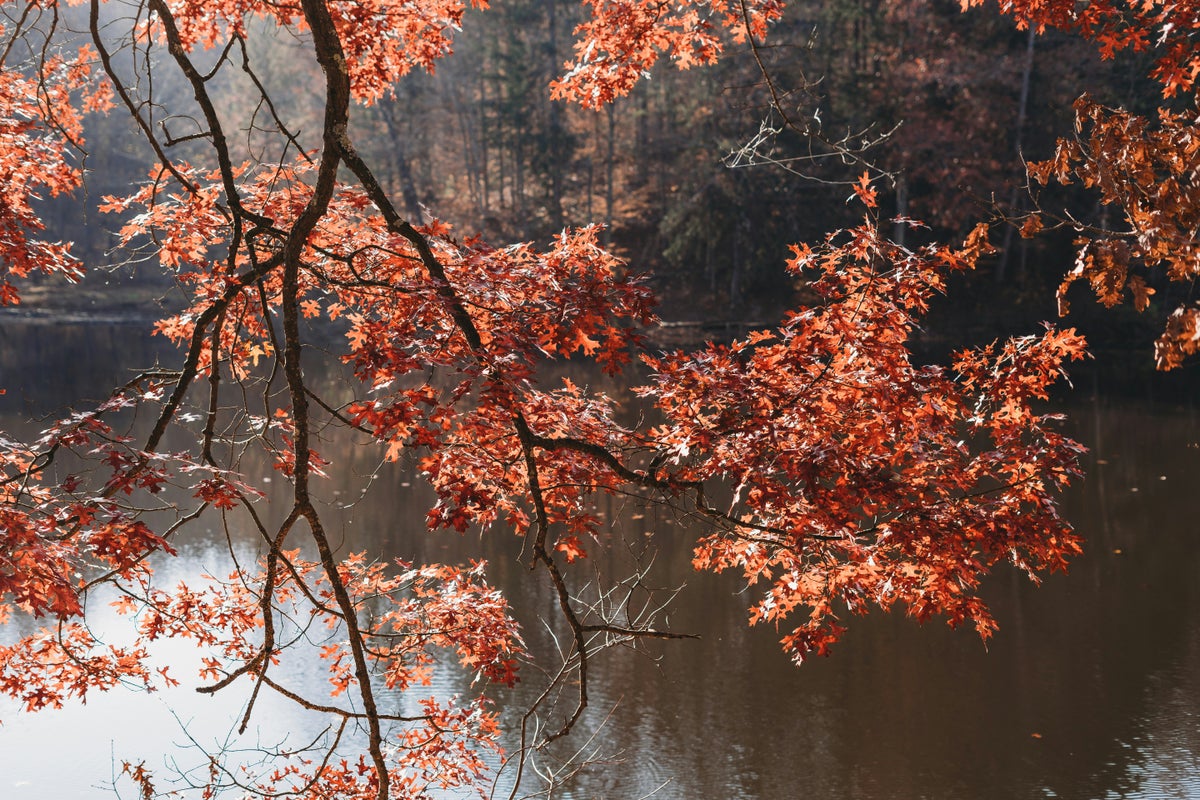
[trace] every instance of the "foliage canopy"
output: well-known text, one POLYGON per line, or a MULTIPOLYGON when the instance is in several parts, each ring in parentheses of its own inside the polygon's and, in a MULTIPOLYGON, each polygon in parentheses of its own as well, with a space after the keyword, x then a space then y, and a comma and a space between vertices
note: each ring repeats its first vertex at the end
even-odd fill
MULTIPOLYGON (((435 69, 469 10, 457 0, 56 2, 6 3, 0 71, 1 303, 19 303, 21 280, 36 272, 76 279, 84 271, 66 244, 43 240, 37 200, 81 187, 85 112, 127 114, 154 155, 143 183, 103 202, 119 229, 118 258, 151 259, 188 291, 189 303, 155 328, 180 346, 178 367, 143 371, 94 408, 80 408, 27 442, 0 436, 0 613, 48 618, 45 629, 0 647, 0 686, 32 712, 126 682, 152 688, 190 679, 205 694, 242 682, 330 718, 332 734, 319 754, 264 753, 258 772, 245 772, 215 753, 202 797, 230 788, 260 796, 416 798, 437 787, 488 789, 495 763, 520 785, 533 750, 569 732, 588 704, 588 669, 606 646, 683 635, 622 604, 587 604, 578 595, 580 560, 607 541, 589 502, 598 494, 630 494, 691 512, 710 526, 694 545, 696 568, 737 571, 759 591, 749 618, 783 628, 782 646, 797 661, 828 651, 849 615, 898 605, 920 620, 939 615, 989 636, 996 625, 976 590, 994 565, 1008 562, 1032 576, 1063 567, 1080 546, 1053 498, 1076 474, 1080 449, 1035 407, 1084 343, 1069 329, 959 351, 949 366, 919 364, 909 346, 933 296, 992 251, 985 224, 960 245, 906 245, 887 239, 869 172, 852 189, 862 223, 795 249, 786 268, 812 299, 778 324, 730 344, 651 354, 643 334, 656 321, 647 285, 604 247, 597 227, 567 228, 545 246, 460 236, 446 220, 409 217, 386 190, 356 140, 351 111, 381 101, 411 69, 435 69), (486 581, 483 565, 384 563, 337 551, 312 488, 332 469, 320 441, 334 427, 368 438, 386 460, 414 459, 439 498, 427 515, 431 528, 510 528, 524 538, 533 579, 549 582, 573 641, 525 719, 542 718, 559 689, 575 687, 559 725, 528 728, 515 752, 496 762, 500 731, 488 694, 462 700, 422 696, 420 714, 402 715, 380 703, 381 689, 418 692, 439 653, 449 654, 504 696, 526 651, 505 599, 486 581), (217 516, 260 535, 261 560, 196 586, 158 584, 150 557, 171 553, 199 520, 217 516), (298 40, 322 74, 320 131, 302 130, 259 80, 255 33, 264 27, 298 40), (634 391, 653 412, 631 425, 608 396, 544 377, 547 363, 585 357, 616 374, 637 356, 651 373, 634 391), (295 643, 292 627, 326 626, 338 635, 315 655, 332 681, 329 696, 308 696, 276 678, 272 665, 295 643), (101 642, 85 623, 88 597, 111 597, 137 633, 131 645, 101 642), (191 639, 204 655, 198 675, 177 676, 152 664, 147 643, 162 636, 191 639), (321 358, 354 371, 354 396, 327 397, 304 368, 321 358), (267 462, 290 484, 287 509, 263 512, 263 491, 243 465, 267 462), (254 86, 251 100, 229 108, 218 92, 232 73, 254 86), (343 734, 365 731, 362 752, 346 753, 343 734), (185 96, 156 93, 168 76, 188 87, 185 96)), ((1070 223, 1079 229, 1079 260, 1066 280, 1088 279, 1106 303, 1130 293, 1143 306, 1151 291, 1135 264, 1190 281, 1196 271, 1195 107, 1195 4, 1054 2, 1005 4, 1020 26, 1070 28, 1106 51, 1155 48, 1165 103, 1156 121, 1080 100, 1078 134, 1030 174, 1039 182, 1081 180, 1124 215, 1128 230, 1102 229, 1043 210, 1023 221, 1023 234, 1070 223)), ((726 47, 756 45, 785 10, 777 1, 591 1, 571 59, 550 92, 592 109, 626 93, 664 55, 682 68, 715 61, 726 47)), ((1181 308, 1160 342, 1159 361, 1169 367, 1196 349, 1199 312, 1181 308)), ((156 776, 131 763, 126 771, 151 797, 156 776)))

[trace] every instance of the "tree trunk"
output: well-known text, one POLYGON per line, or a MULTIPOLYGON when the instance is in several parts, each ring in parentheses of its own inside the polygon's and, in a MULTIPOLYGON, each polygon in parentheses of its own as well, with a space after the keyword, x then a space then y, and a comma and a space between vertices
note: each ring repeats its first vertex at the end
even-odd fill
POLYGON ((605 223, 606 227, 604 241, 606 247, 611 246, 614 215, 614 188, 615 166, 615 133, 616 129, 615 110, 616 101, 610 103, 605 107, 608 119, 608 131, 606 161, 606 198, 605 223))
MULTIPOLYGON (((1023 70, 1015 134, 1015 149, 1018 160, 1023 166, 1023 133, 1026 122, 1034 59, 1036 34, 1034 26, 1030 26, 1027 39, 1026 55, 1023 70)), ((1008 265, 1012 249, 1014 225, 1009 223, 1006 227, 999 261, 996 270, 996 283, 1003 283, 1007 277, 1008 265)), ((1012 187, 1007 213, 1012 216, 1017 216, 1020 210, 1021 194, 1021 185, 1018 181, 1012 187)))
POLYGON ((421 221, 422 213, 420 200, 414 181, 410 163, 407 156, 405 138, 396 119, 396 105, 394 101, 380 104, 380 111, 386 127, 391 146, 389 150, 405 207, 410 219, 415 222, 421 221))

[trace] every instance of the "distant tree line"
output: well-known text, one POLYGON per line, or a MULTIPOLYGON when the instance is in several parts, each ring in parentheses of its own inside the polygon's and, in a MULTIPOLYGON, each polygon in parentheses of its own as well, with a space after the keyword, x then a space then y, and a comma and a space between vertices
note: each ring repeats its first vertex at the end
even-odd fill
MULTIPOLYGON (((896 240, 963 236, 980 217, 1002 221, 993 234, 998 251, 967 279, 945 324, 954 327, 989 316, 997 291, 1014 299, 993 315, 1040 318, 1053 313, 1052 290, 1071 260, 1069 233, 1029 241, 1015 234, 1029 205, 1024 160, 1045 157, 1068 124, 1079 85, 1101 88, 1100 101, 1142 112, 1153 106, 1157 92, 1146 80, 1147 65, 1101 61, 1090 44, 1063 33, 1033 36, 988 10, 961 11, 958 2, 818 0, 793 4, 766 43, 732 53, 714 67, 682 71, 663 64, 628 96, 596 112, 550 99, 547 87, 562 72, 583 8, 560 0, 519 0, 488 11, 485 24, 466 25, 435 74, 412 73, 376 105, 355 108, 353 121, 366 152, 414 220, 427 208, 453 223, 461 236, 479 235, 489 241, 546 241, 568 224, 605 223, 607 242, 638 271, 652 273, 668 318, 770 319, 802 288, 781 266, 789 244, 853 223, 849 186, 864 171, 883 176, 883 212, 921 221, 928 229, 897 221, 892 235, 896 240)), ((118 114, 89 122, 88 193, 59 204, 51 222, 89 263, 100 263, 114 236, 94 209, 102 198, 146 177, 138 172, 140 140, 118 114)), ((269 69, 259 76, 280 103, 310 104, 319 69, 288 39, 263 31, 255 43, 269 69)), ((194 122, 177 116, 159 123, 176 138, 187 137, 194 122)), ((232 109, 257 95, 250 81, 225 95, 232 109)), ((249 156, 261 144, 252 129, 240 144, 249 156)), ((319 109, 312 107, 310 130, 320 126, 319 109)))

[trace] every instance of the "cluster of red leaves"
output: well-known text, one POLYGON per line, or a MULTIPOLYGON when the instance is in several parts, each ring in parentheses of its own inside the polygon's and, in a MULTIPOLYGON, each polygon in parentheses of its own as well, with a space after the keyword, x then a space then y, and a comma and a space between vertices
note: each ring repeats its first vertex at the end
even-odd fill
POLYGON ((370 650, 371 657, 384 664, 384 681, 389 688, 406 688, 412 685, 428 686, 434 650, 455 651, 462 666, 475 672, 475 679, 512 686, 516 681, 516 655, 524 648, 516 623, 509 617, 507 600, 483 580, 484 562, 476 562, 466 569, 435 564, 415 568, 408 562, 398 562, 399 569, 391 575, 384 564, 368 562, 360 553, 343 560, 340 577, 357 598, 386 598, 388 603, 377 611, 376 632, 370 650))
MULTIPOLYGON (((1109 59, 1124 51, 1141 52, 1153 49, 1156 57, 1151 77, 1161 84, 1166 97, 1190 93, 1195 87, 1200 71, 1200 55, 1195 48, 1194 35, 1200 28, 1200 4, 1193 0, 1098 0, 1082 5, 1069 0, 1007 0, 999 5, 1002 12, 1011 15, 1021 29, 1034 28, 1040 33, 1048 27, 1073 32, 1096 42, 1103 57, 1109 59)), ((984 4, 983 0, 959 0, 964 9, 984 4)))
POLYGON ((759 39, 766 34, 768 26, 782 16, 784 4, 778 0, 703 0, 699 2, 688 0, 666 3, 655 0, 584 0, 590 8, 591 16, 576 28, 575 59, 565 65, 566 73, 551 85, 552 97, 574 101, 586 108, 598 109, 618 97, 626 95, 662 56, 667 56, 680 69, 714 63, 723 51, 722 28, 736 41, 744 41, 748 35, 759 39))
MULTIPOLYGON (((553 392, 536 388, 535 366, 546 359, 588 355, 609 372, 618 372, 642 337, 637 329, 652 320, 650 292, 598 245, 596 228, 564 231, 545 253, 523 244, 497 250, 476 242, 456 244, 444 234, 432 240, 479 334, 478 348, 467 340, 430 282, 409 258, 380 256, 364 260, 357 272, 406 291, 337 290, 337 307, 351 306, 348 359, 361 379, 373 388, 374 398, 350 405, 351 420, 387 444, 387 456, 394 459, 411 447, 427 449, 420 466, 442 499, 429 513, 430 524, 458 529, 504 521, 522 531, 528 524, 528 480, 514 419, 519 413, 540 436, 567 435, 616 451, 625 446, 629 435, 614 422, 612 402, 604 396, 586 396, 571 383, 553 392), (444 380, 429 381, 430 367, 445 367, 444 380)), ((610 473, 597 475, 594 463, 577 453, 556 452, 540 459, 549 522, 566 524, 565 543, 593 520, 576 486, 613 486, 620 481, 610 473)), ((397 241, 389 249, 403 253, 397 241)))
MULTIPOLYGON (((360 611, 371 615, 372 625, 364 631, 370 656, 380 665, 379 673, 387 688, 429 686, 436 650, 456 651, 462 665, 476 673, 475 678, 511 686, 516 680, 516 658, 523 646, 517 625, 509 618, 506 600, 484 581, 482 562, 465 569, 436 564, 415 568, 404 561, 392 566, 366 560, 362 554, 351 554, 339 563, 339 575, 360 611)), ((307 619, 344 637, 339 615, 331 612, 334 594, 318 563, 303 559, 296 550, 279 554, 287 569, 269 581, 265 564, 258 573, 234 572, 224 580, 210 578, 198 589, 182 583, 168 589, 153 588, 146 572, 136 592, 132 590, 112 604, 123 614, 136 616, 139 633, 148 642, 164 637, 190 639, 209 652, 198 676, 203 680, 219 680, 262 658, 263 607, 284 608, 293 620, 307 619), (271 586, 271 598, 261 597, 257 587, 271 586)), ((320 655, 330 670, 331 697, 341 695, 354 681, 343 638, 322 647, 320 655)), ((274 661, 281 653, 267 654, 274 661)))
POLYGON ((23 278, 34 272, 63 275, 74 281, 82 276, 82 267, 70 254, 67 244, 43 241, 34 235, 45 228, 34 207, 35 201, 73 191, 80 183, 80 172, 70 159, 69 146, 82 143, 81 117, 70 97, 88 83, 90 51, 82 50, 71 60, 59 55, 49 57, 41 67, 38 77, 31 77, 28 71, 7 63, 8 52, 0 61, 0 184, 5 188, 0 195, 0 305, 19 303, 19 294, 9 278, 23 278))
MULTIPOLYGON (((379 388, 413 372, 433 366, 447 366, 480 376, 502 374, 510 385, 529 379, 538 360, 582 354, 595 358, 612 373, 629 360, 629 348, 642 340, 637 328, 652 320, 650 293, 639 281, 627 275, 622 263, 598 245, 596 227, 563 231, 544 253, 524 243, 497 250, 477 241, 455 242, 447 225, 435 222, 423 229, 477 330, 482 351, 465 337, 438 291, 437 282, 426 274, 408 242, 380 230, 378 244, 362 234, 371 230, 369 222, 356 216, 345 223, 357 226, 356 252, 343 254, 353 272, 369 286, 335 290, 336 302, 330 309, 352 308, 349 358, 360 378, 379 388)), ((336 267, 331 263, 325 267, 327 275, 336 267)))
MULTIPOLYGON (((500 521, 523 534, 532 523, 527 466, 523 460, 521 439, 513 427, 512 412, 502 404, 504 393, 484 391, 476 408, 457 417, 439 441, 439 446, 419 461, 421 469, 440 497, 428 515, 429 525, 464 530, 473 525, 489 526, 500 521)), ((584 554, 580 536, 595 536, 603 524, 593 509, 593 494, 600 491, 615 492, 627 485, 627 478, 587 452, 566 448, 545 450, 536 458, 545 520, 559 532, 555 546, 572 561, 584 554)), ((570 441, 594 447, 599 451, 617 453, 639 446, 640 438, 616 422, 614 403, 603 395, 585 396, 579 387, 567 381, 556 391, 529 389, 522 395, 520 407, 532 430, 548 439, 570 436, 570 441)))
MULTIPOLYGON (((12 607, 34 617, 51 616, 58 622, 0 648, 0 691, 21 701, 27 710, 61 706, 67 698, 86 698, 89 692, 129 683, 151 689, 155 684, 142 643, 129 647, 107 645, 97 639, 85 623, 71 620, 84 614, 84 598, 95 579, 143 580, 150 572, 143 562, 149 552, 174 552, 165 539, 110 499, 112 491, 134 492, 135 486, 120 479, 131 469, 128 445, 95 413, 77 413, 49 428, 32 449, 0 436, 0 601, 0 623, 7 620, 12 607), (87 492, 78 477, 72 475, 51 486, 40 481, 50 453, 97 457, 108 467, 104 490, 87 492)), ((161 471, 150 467, 135 488, 153 492, 161 471)), ((119 395, 101 409, 108 412, 127 401, 119 395)))
MULTIPOLYGON (((497 752, 495 741, 499 733, 498 716, 481 701, 462 706, 453 699, 439 704, 430 700, 422 701, 423 721, 408 728, 392 743, 390 796, 405 798, 425 798, 435 791, 450 796, 484 784, 490 768, 484 755, 497 752)), ((257 796, 272 797, 284 794, 304 800, 376 800, 380 784, 375 770, 365 757, 329 761, 300 755, 266 774, 242 780, 257 796)))
MULTIPOLYGON (((403 0, 332 0, 327 6, 342 43, 354 96, 361 102, 372 103, 391 91, 397 80, 417 67, 433 72, 437 60, 450 53, 453 33, 460 29, 467 7, 487 8, 487 0, 472 0, 469 4, 456 0, 438 0, 414 3, 403 0)), ((182 43, 187 47, 211 48, 233 36, 246 37, 248 20, 257 17, 267 19, 302 36, 308 30, 301 2, 266 2, 260 0, 165 0, 176 22, 182 43)), ((144 24, 142 35, 162 33, 150 22, 144 24)))
POLYGON ((85 624, 78 622, 64 622, 23 638, 14 644, 0 646, 0 692, 19 700, 27 711, 37 711, 46 708, 60 708, 68 698, 85 699, 90 691, 106 691, 118 685, 133 685, 152 691, 155 685, 154 673, 147 664, 148 652, 144 646, 123 647, 105 644, 97 640, 85 624))
MULTIPOLYGON (((1016 0, 1000 5, 1021 27, 1054 28, 1076 32, 1097 44, 1104 59, 1125 51, 1153 51, 1155 64, 1149 76, 1160 84, 1164 101, 1155 118, 1105 107, 1083 94, 1076 103, 1076 136, 1060 139, 1052 158, 1029 166, 1030 177, 1045 186, 1051 179, 1065 185, 1077 181, 1097 192, 1101 203, 1119 210, 1124 228, 1090 227, 1073 218, 1069 223, 1082 231, 1076 263, 1059 290, 1060 305, 1065 314, 1063 296, 1073 281, 1088 280, 1100 301, 1111 306, 1128 294, 1139 311, 1149 307, 1152 293, 1143 274, 1159 270, 1171 281, 1191 283, 1200 273, 1194 234, 1200 209, 1197 153, 1200 149, 1200 114, 1195 103, 1200 73, 1200 49, 1194 44, 1200 29, 1200 4, 1193 0, 1179 2, 1099 0, 1082 5, 1068 0, 1016 0), (1168 102, 1181 97, 1185 107, 1168 102)), ((1159 369, 1173 369, 1197 351, 1200 338, 1200 309, 1190 302, 1175 309, 1155 347, 1159 369)), ((1021 232, 1031 236, 1041 229, 1041 219, 1033 219, 1021 232)), ((980 0, 963 0, 963 8, 980 4, 980 0)))
POLYGON ((651 436, 671 456, 676 479, 718 479, 734 487, 725 530, 703 539, 695 551, 695 566, 719 571, 738 567, 750 583, 767 582, 763 598, 753 607, 750 619, 778 624, 803 609, 803 620, 783 641, 796 659, 825 651, 840 633, 838 608, 864 614, 871 606, 905 605, 918 620, 943 613, 952 625, 970 621, 985 638, 995 625, 975 590, 994 563, 1008 561, 1029 572, 1061 568, 1078 550, 1078 540, 1054 508, 1052 494, 1076 474, 1081 447, 1052 430, 1052 418, 1036 414, 1030 406, 1060 374, 1063 361, 1083 355, 1083 342, 1069 330, 958 354, 954 370, 912 364, 907 344, 931 295, 941 290, 947 270, 970 267, 987 245, 981 229, 962 250, 930 246, 914 253, 882 239, 870 223, 831 239, 817 252, 799 247, 789 266, 799 274, 816 269, 815 289, 825 302, 791 315, 777 331, 760 332, 734 344, 649 360, 659 376, 644 392, 669 418, 651 436))
MULTIPOLYGON (((1137 310, 1145 310, 1154 291, 1146 282, 1151 270, 1159 269, 1173 282, 1193 282, 1200 274, 1200 249, 1194 235, 1200 220, 1200 133, 1194 111, 1186 114, 1162 110, 1156 123, 1123 110, 1103 107, 1084 95, 1075 105, 1077 137, 1060 140, 1052 159, 1028 165, 1031 177, 1044 185, 1054 180, 1066 185, 1076 179, 1097 192, 1102 203, 1118 209, 1127 226, 1124 230, 1099 232, 1079 239, 1077 261, 1059 288, 1060 311, 1066 313, 1065 293, 1076 280, 1087 280, 1099 300, 1109 307, 1122 301, 1128 292, 1137 310)), ((1175 368, 1197 351, 1200 340, 1200 310, 1191 305, 1176 308, 1156 346, 1156 359, 1161 369, 1175 368)))
MULTIPOLYGON (((224 316, 238 324, 221 326, 216 341, 206 340, 197 368, 203 375, 214 361, 213 346, 219 350, 215 360, 228 359, 236 376, 243 377, 274 351, 269 325, 263 316, 269 306, 279 304, 280 277, 277 272, 266 275, 256 282, 245 277, 254 274, 257 258, 268 258, 282 234, 276 229, 261 230, 248 249, 236 247, 220 173, 177 162, 168 169, 160 165, 152 171, 149 180, 125 197, 105 197, 99 210, 124 217, 119 240, 126 247, 136 247, 148 240, 154 243, 154 257, 192 294, 192 303, 184 310, 157 323, 157 332, 180 344, 189 344, 199 321, 216 301, 229 302, 224 316), (178 176, 179 182, 168 181, 169 173, 178 176)), ((244 181, 245 198, 241 204, 269 219, 290 219, 300 213, 312 193, 305 180, 312 166, 300 158, 297 167, 250 170, 246 164, 236 170, 236 177, 244 181)))
MULTIPOLYGON (((389 689, 407 691, 430 686, 438 651, 456 652, 461 665, 478 680, 512 686, 516 680, 516 660, 524 645, 503 596, 484 581, 482 562, 465 569, 434 564, 415 568, 405 561, 390 565, 369 561, 361 554, 350 554, 338 564, 338 574, 360 616, 371 625, 359 627, 368 655, 377 666, 376 677, 389 689)), ((335 611, 334 591, 320 563, 306 560, 295 550, 277 555, 284 567, 272 578, 265 560, 257 574, 236 570, 224 580, 209 578, 199 589, 180 584, 167 590, 152 588, 147 580, 113 604, 121 613, 134 616, 143 642, 165 637, 191 640, 208 653, 201 663, 199 679, 219 685, 242 675, 246 681, 271 681, 270 665, 255 671, 265 658, 274 664, 290 655, 283 646, 264 653, 265 607, 316 637, 323 627, 328 641, 317 650, 330 679, 330 700, 335 700, 356 683, 342 619, 335 611), (270 598, 260 596, 261 587, 270 587, 270 598)), ((389 746, 401 788, 431 787, 450 789, 476 784, 488 769, 483 753, 498 751, 499 722, 482 695, 464 704, 455 698, 420 698, 420 714, 402 719, 389 746)), ((364 762, 330 763, 298 756, 251 780, 264 795, 294 790, 301 797, 373 797, 378 783, 373 769, 364 762)), ((312 707, 327 707, 315 700, 312 707)))
MULTIPOLYGON (((515 382, 526 378, 540 358, 584 353, 614 373, 629 359, 629 349, 643 340, 637 329, 652 320, 650 291, 627 273, 622 263, 599 246, 597 227, 564 230, 544 253, 524 243, 497 250, 478 241, 457 242, 448 226, 436 220, 421 228, 471 316, 484 346, 497 360, 488 366, 515 382)), ((349 360, 363 380, 378 388, 431 366, 470 367, 478 375, 478 356, 457 326, 436 279, 426 273, 410 240, 388 230, 361 189, 342 187, 308 240, 301 280, 301 309, 307 318, 348 319, 349 360)), ((280 231, 262 230, 249 249, 227 255, 233 240, 216 234, 228 230, 219 176, 178 164, 173 168, 191 184, 189 190, 162 188, 163 169, 155 170, 151 181, 125 198, 105 198, 104 210, 129 216, 120 236, 127 246, 152 236, 161 264, 193 290, 193 305, 159 324, 158 331, 182 344, 191 340, 197 321, 218 297, 229 300, 225 315, 239 324, 221 327, 220 352, 241 376, 275 350, 264 312, 280 303, 281 277, 278 271, 260 276, 253 271, 280 244, 280 231)), ((311 197, 310 164, 300 158, 293 167, 242 171, 242 205, 269 220, 297 217, 311 197)), ((372 407, 360 407, 360 421, 387 426, 387 421, 373 419, 372 407)), ((414 398, 399 399, 391 414, 406 418, 403 406, 414 398)), ((213 361, 210 342, 201 359, 202 372, 213 361)))
MULTIPOLYGON (((77 412, 49 427, 32 447, 0 436, 0 598, 9 598, 18 609, 34 616, 50 615, 63 620, 80 613, 87 582, 99 574, 135 572, 147 553, 163 550, 172 552, 166 540, 113 497, 141 491, 154 495, 173 477, 172 457, 138 451, 127 438, 116 434, 101 416, 133 402, 127 393, 119 393, 94 412, 77 412), (76 474, 59 479, 45 473, 52 459, 73 457, 98 464, 99 468, 89 481, 76 474)), ((0 620, 9 609, 0 605, 0 620)))

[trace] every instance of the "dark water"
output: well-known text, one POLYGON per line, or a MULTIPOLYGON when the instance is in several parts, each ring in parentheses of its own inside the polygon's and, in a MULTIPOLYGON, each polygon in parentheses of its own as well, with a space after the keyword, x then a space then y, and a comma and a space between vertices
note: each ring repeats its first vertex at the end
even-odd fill
MULTIPOLYGON (((1090 391, 1068 401, 1072 431, 1091 449, 1087 480, 1064 499, 1068 516, 1087 538, 1088 550, 1067 575, 1050 576, 1039 589, 1013 573, 999 572, 986 590, 1002 628, 986 649, 972 633, 933 624, 920 627, 898 615, 857 619, 832 656, 795 669, 778 650, 773 631, 745 627, 745 598, 735 580, 690 572, 690 534, 671 518, 611 503, 603 509, 613 523, 614 550, 656 555, 649 581, 666 588, 687 582, 670 616, 673 629, 701 634, 700 640, 667 643, 645 652, 609 650, 593 668, 592 709, 569 744, 599 761, 556 797, 578 798, 715 798, 818 798, 827 799, 1200 798, 1200 484, 1200 420, 1190 409, 1104 399, 1090 391)), ((244 698, 227 694, 212 700, 182 688, 154 697, 120 691, 90 699, 88 705, 28 716, 0 703, 0 798, 103 798, 117 763, 144 758, 152 769, 171 758, 184 768, 200 759, 179 730, 182 719, 202 742, 225 736, 244 698)), ((534 649, 553 649, 555 622, 550 594, 518 561, 519 542, 504 535, 428 534, 422 525, 427 499, 406 469, 377 470, 367 451, 346 452, 356 475, 332 481, 325 491, 332 507, 358 499, 364 476, 377 475, 367 498, 332 514, 346 547, 426 561, 488 557, 490 579, 508 590, 534 649)), ((23 328, 7 323, 0 333, 0 429, 11 428, 20 412, 40 412, 88 396, 165 353, 126 328, 23 328)), ((229 559, 215 533, 192 541, 165 571, 167 579, 222 569, 229 559)), ((259 706, 256 735, 267 741, 286 731, 298 742, 317 730, 285 702, 259 706)), ((621 570, 628 561, 602 555, 574 576, 584 582, 588 570, 621 570)), ((435 678, 440 691, 461 690, 461 676, 449 667, 435 678)), ((167 642, 159 657, 186 663, 195 659, 183 646, 167 642)), ((294 679, 317 687, 324 677, 296 664, 294 679)), ((528 673, 518 692, 526 697, 539 689, 536 673, 528 673)), ((112 623, 101 608, 95 624, 102 629, 112 623)))

